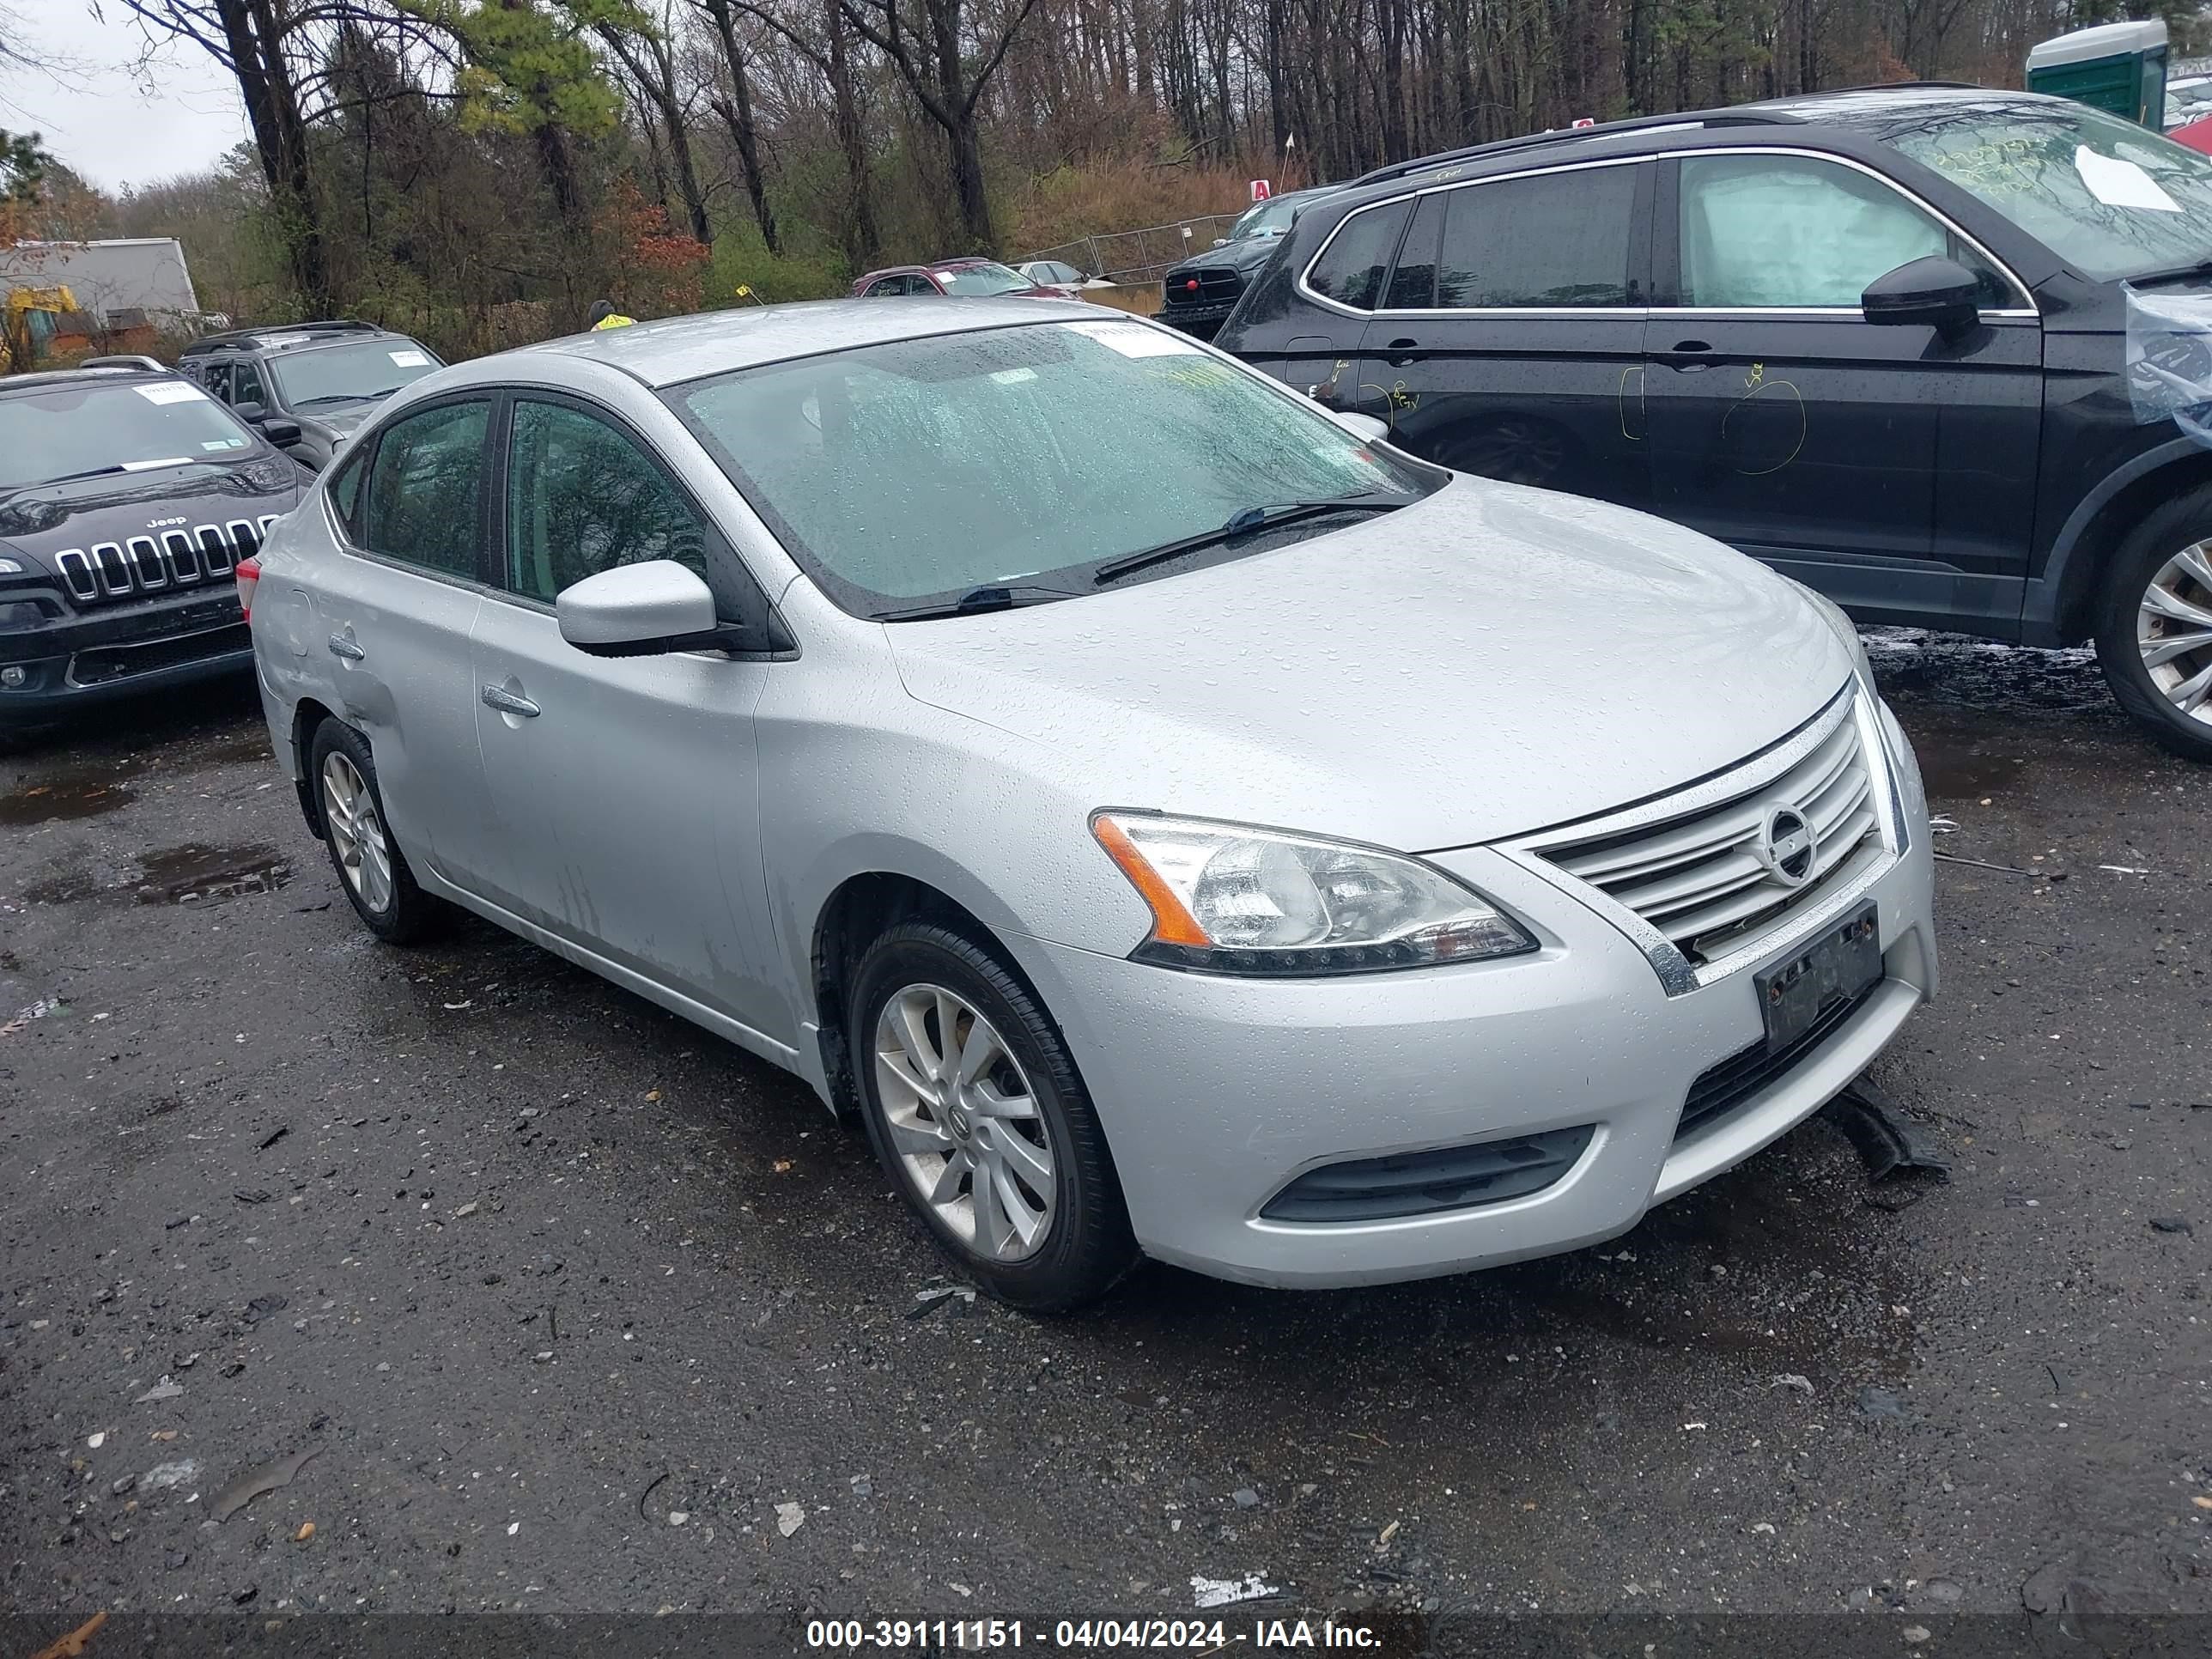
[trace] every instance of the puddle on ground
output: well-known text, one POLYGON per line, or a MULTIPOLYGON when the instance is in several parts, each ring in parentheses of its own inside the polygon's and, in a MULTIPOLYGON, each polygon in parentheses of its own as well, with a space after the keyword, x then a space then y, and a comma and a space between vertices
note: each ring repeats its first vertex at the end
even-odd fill
POLYGON ((64 872, 29 885, 23 890, 21 896, 27 903, 46 905, 64 905, 97 899, 108 890, 108 885, 90 873, 78 869, 64 872))
POLYGON ((225 847, 189 843, 140 856, 142 872, 133 896, 143 904, 178 903, 227 898, 245 893, 271 891, 288 884, 294 874, 289 858, 268 843, 252 843, 225 847))
POLYGON ((118 809, 135 799, 135 791, 119 780, 137 769, 109 769, 98 775, 78 775, 28 785, 0 799, 0 826, 25 827, 60 821, 89 818, 118 809))
POLYGON ((1925 732, 1915 739, 1914 745, 1928 795, 1934 801, 1970 800, 2005 792, 2021 781, 2028 763, 2024 755, 1987 751, 1978 740, 1925 732))

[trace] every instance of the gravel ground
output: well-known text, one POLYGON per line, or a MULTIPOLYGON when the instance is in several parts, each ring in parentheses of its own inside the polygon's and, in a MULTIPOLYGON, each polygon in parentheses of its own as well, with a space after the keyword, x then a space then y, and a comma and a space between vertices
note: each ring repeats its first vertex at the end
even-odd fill
POLYGON ((1188 1613, 1194 1578, 1261 1577, 1286 1606, 1423 1612, 1432 1632, 1468 1612, 2212 1611, 2212 1351, 2203 1320, 2212 1064, 2206 834, 2212 775, 2153 750, 2118 717, 2086 659, 1890 634, 1875 655, 1954 831, 1939 877, 1945 990, 1875 1074, 1950 1153, 1956 1178, 1870 1183, 1846 1141, 1820 1119, 1600 1250, 1456 1279, 1352 1293, 1267 1293, 1147 1267, 1088 1316, 1043 1324, 951 1294, 938 1259, 866 1153, 795 1082, 636 999, 483 925, 411 953, 375 945, 352 917, 240 691, 133 709, 0 767, 0 1601, 63 1631, 100 1610, 740 1610, 788 1627, 809 1613, 1188 1613), (306 1452, 289 1482, 221 1517, 241 1475, 306 1452))

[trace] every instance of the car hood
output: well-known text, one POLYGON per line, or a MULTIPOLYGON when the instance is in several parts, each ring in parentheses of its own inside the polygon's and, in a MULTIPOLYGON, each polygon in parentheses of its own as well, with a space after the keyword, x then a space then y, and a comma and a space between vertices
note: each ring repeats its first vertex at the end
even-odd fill
POLYGON ((1422 503, 1269 551, 1082 599, 975 617, 885 626, 910 696, 1046 746, 1028 763, 1106 805, 1280 825, 1421 852, 1474 844, 1579 818, 1672 790, 1747 758, 1814 715, 1850 678, 1854 654, 1796 586, 1715 541, 1650 516, 1549 492, 1461 477, 1422 503))
POLYGON ((1178 273, 1204 268, 1231 268, 1248 275, 1265 264, 1284 240, 1281 234, 1243 238, 1188 258, 1163 276, 1165 282, 1178 273))
POLYGON ((289 459, 272 451, 250 458, 259 462, 280 461, 288 475, 280 488, 264 489, 234 470, 196 465, 24 488, 0 495, 0 541, 13 556, 29 558, 58 578, 55 556, 66 550, 88 550, 106 542, 126 546, 132 537, 159 538, 165 529, 191 532, 212 524, 230 540, 227 526, 237 520, 256 526, 261 518, 289 511, 299 497, 298 476, 289 459))
POLYGON ((291 415, 306 431, 319 433, 330 439, 342 439, 356 430, 374 411, 377 405, 374 401, 362 403, 291 415))

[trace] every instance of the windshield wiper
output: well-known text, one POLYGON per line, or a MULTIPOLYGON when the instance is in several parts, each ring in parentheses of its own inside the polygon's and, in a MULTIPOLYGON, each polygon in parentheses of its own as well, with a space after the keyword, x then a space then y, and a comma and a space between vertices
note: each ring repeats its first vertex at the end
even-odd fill
POLYGON ((1001 584, 978 587, 952 601, 875 614, 872 619, 880 622, 905 622, 999 611, 1079 597, 1068 590, 1034 585, 1001 584))
POLYGON ((128 475, 156 471, 167 466, 221 464, 202 457, 179 456, 133 464, 116 464, 33 481, 15 489, 31 489, 116 475, 128 475))
POLYGON ((1096 567, 1092 573, 1094 582, 1103 586, 1128 573, 1200 549, 1232 541, 1306 519, 1339 513, 1370 514, 1389 512, 1410 504, 1413 497, 1370 499, 1365 494, 1330 500, 1288 502, 1241 509, 1219 527, 1111 559, 1096 567))
POLYGON ((2191 264, 2172 268, 2150 270, 2127 276, 2123 280, 2130 284, 2154 284, 2212 274, 2212 256, 2191 264))
POLYGON ((337 394, 325 394, 295 402, 293 408, 303 410, 326 404, 344 404, 371 401, 376 398, 388 394, 388 391, 373 393, 350 392, 337 394))

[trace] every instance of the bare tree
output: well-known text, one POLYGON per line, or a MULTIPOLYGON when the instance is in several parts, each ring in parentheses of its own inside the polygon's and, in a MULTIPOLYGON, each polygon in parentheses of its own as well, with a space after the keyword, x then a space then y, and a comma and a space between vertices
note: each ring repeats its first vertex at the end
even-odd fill
POLYGON ((943 133, 962 223, 978 252, 996 252, 997 239, 984 181, 980 137, 980 107, 985 91, 1038 0, 1010 0, 1000 27, 976 36, 967 15, 968 0, 838 0, 844 15, 856 31, 888 57, 927 117, 943 133))
POLYGON ((690 0, 711 25, 728 85, 727 92, 718 89, 709 95, 709 103, 726 125, 738 157, 743 182, 767 251, 773 255, 781 252, 776 221, 768 200, 760 132, 755 113, 750 52, 739 40, 733 0, 690 0))
POLYGON ((643 30, 612 21, 598 24, 596 32, 623 67, 647 118, 657 118, 693 239, 702 246, 711 245, 713 234, 691 140, 688 100, 678 94, 674 53, 665 17, 659 27, 643 30))

